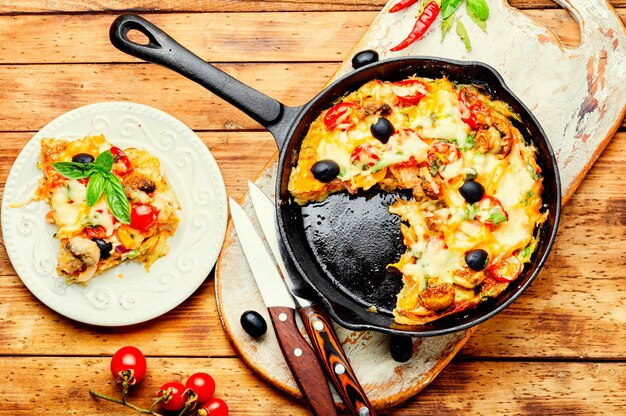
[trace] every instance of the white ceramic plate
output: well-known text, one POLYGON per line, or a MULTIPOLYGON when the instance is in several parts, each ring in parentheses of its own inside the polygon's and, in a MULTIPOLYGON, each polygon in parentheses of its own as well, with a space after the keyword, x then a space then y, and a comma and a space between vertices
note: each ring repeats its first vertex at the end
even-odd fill
POLYGON ((225 186, 218 166, 209 150, 193 131, 172 116, 147 106, 126 102, 109 102, 85 106, 66 113, 49 123, 30 140, 18 156, 9 174, 3 196, 1 221, 4 241, 10 259, 18 275, 29 290, 43 303, 60 314, 77 321, 100 326, 122 326, 147 321, 168 312, 189 297, 206 279, 214 265, 224 240, 228 215, 225 186), (108 141, 122 148, 133 147, 144 148, 161 160, 161 169, 177 196, 181 206, 179 227, 169 241, 170 253, 156 261, 148 273, 140 263, 126 262, 94 278, 87 286, 66 284, 65 279, 57 275, 56 268, 59 241, 52 237, 57 227, 44 221, 49 207, 44 201, 36 201, 18 208, 10 205, 30 200, 42 174, 36 165, 40 157, 40 140, 45 137, 72 139, 103 133, 108 141))

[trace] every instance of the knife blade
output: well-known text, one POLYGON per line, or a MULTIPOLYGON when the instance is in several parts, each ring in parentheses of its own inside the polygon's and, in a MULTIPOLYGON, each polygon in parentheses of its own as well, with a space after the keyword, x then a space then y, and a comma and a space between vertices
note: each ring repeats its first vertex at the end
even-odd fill
POLYGON ((295 304, 280 275, 270 254, 265 248, 264 244, 244 210, 230 197, 229 202, 232 220, 245 256, 250 266, 251 270, 269 314, 282 353, 304 398, 307 402, 313 414, 317 416, 337 416, 335 404, 324 374, 312 348, 298 330, 295 319, 295 304))
POLYGON ((280 246, 281 242, 277 232, 275 205, 264 192, 252 182, 248 180, 248 187, 256 214, 271 251, 290 292, 294 299, 308 335, 323 368, 337 390, 350 414, 357 416, 375 416, 376 414, 354 372, 335 332, 329 317, 322 307, 312 299, 303 297, 302 291, 295 291, 301 284, 295 270, 288 270, 281 254, 280 246))

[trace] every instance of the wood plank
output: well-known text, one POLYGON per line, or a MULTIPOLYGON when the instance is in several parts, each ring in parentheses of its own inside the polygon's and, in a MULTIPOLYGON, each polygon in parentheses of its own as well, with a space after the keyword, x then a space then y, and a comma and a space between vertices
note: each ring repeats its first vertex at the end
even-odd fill
MULTIPOLYGON (((158 14, 145 16, 152 22, 163 29, 179 42, 209 62, 247 62, 342 61, 377 14, 373 12, 336 12, 326 13, 304 12, 300 13, 222 13, 200 14, 158 14)), ((29 33, 17 43, 5 42, 0 43, 0 63, 58 63, 137 62, 140 61, 114 48, 109 41, 108 32, 114 17, 108 14, 83 15, 79 20, 73 15, 40 15, 0 16, 0 28, 8 33, 29 33), (33 32, 32 27, 40 28, 33 32), (49 51, 42 55, 41 50, 49 51)))
MULTIPOLYGON (((335 0, 331 1, 315 0, 248 0, 244 1, 232 0, 213 1, 209 0, 185 0, 175 1, 137 0, 132 3, 132 10, 146 12, 157 11, 208 12, 278 11, 379 11, 388 2, 384 0, 335 0)), ((25 0, 0 0, 0 13, 38 13, 115 11, 128 10, 128 3, 121 0, 92 0, 88 1, 72 0, 51 0, 36 2, 25 0)), ((557 4, 550 0, 508 0, 513 7, 532 9, 560 8, 557 4)), ((615 7, 626 7, 626 0, 608 0, 615 7)))
MULTIPOLYGON (((508 362, 480 361, 468 362, 455 360, 442 371, 435 381, 417 396, 398 406, 382 411, 380 415, 411 416, 418 414, 440 415, 461 414, 500 414, 573 415, 620 414, 626 399, 626 363, 580 363, 508 362)), ((87 393, 90 388, 104 394, 120 398, 120 393, 114 388, 109 370, 109 356, 114 352, 114 347, 102 357, 0 357, 0 373, 7 375, 7 382, 0 384, 0 415, 24 416, 33 414, 132 415, 133 411, 116 404, 93 398, 87 393)), ((263 382, 237 359, 185 358, 158 358, 147 355, 148 373, 143 382, 132 388, 129 400, 134 404, 144 407, 150 407, 153 395, 165 381, 184 380, 191 374, 198 371, 208 372, 215 378, 217 386, 215 395, 227 401, 230 416, 253 415, 299 416, 309 414, 302 403, 281 394, 263 382)))
MULTIPOLYGON (((169 70, 153 64, 104 64, 100 65, 14 65, 0 66, 0 79, 3 85, 0 100, 2 119, 0 130, 9 131, 36 131, 60 114, 80 106, 105 100, 116 101, 131 101, 156 107, 173 115, 195 130, 221 130, 262 129, 258 124, 238 110, 196 84, 169 70)), ((265 64, 225 64, 217 66, 229 74, 288 105, 302 105, 321 91, 338 66, 334 63, 282 64, 265 64)))
MULTIPOLYGON (((209 62, 245 62, 342 61, 375 17, 377 12, 323 12, 277 13, 261 13, 158 14, 146 16, 154 23, 168 32, 171 36, 209 62)), ((106 14, 83 15, 79 20, 73 15, 38 15, 0 16, 0 26, 7 33, 30 33, 18 42, 0 42, 0 64, 37 63, 84 63, 139 62, 135 58, 121 52, 111 45, 107 35, 113 16, 106 14), (51 52, 42 55, 42 49, 51 52), (35 32, 31 31, 33 27, 40 28, 35 32)), ((525 12, 538 19, 554 30, 566 46, 578 45, 580 36, 577 24, 564 9, 548 10, 526 10, 525 12)), ((618 9, 619 14, 626 23, 626 9, 618 9)))
MULTIPOLYGON (((626 293, 623 272, 626 268, 623 249, 619 243, 626 234, 626 203, 622 183, 626 175, 626 131, 617 134, 564 210, 557 242, 545 268, 527 292, 504 312, 479 327, 460 354, 467 357, 493 357, 510 359, 518 357, 624 359, 626 340, 626 312, 616 305, 626 304, 626 293)), ((103 354, 114 345, 122 344, 129 337, 155 355, 215 356, 234 355, 217 319, 212 280, 208 280, 194 295, 181 306, 155 321, 119 330, 96 328, 75 323, 58 315, 39 303, 16 277, 2 245, 0 252, 0 288, 5 300, 0 305, 0 339, 8 340, 0 345, 0 354, 51 354, 61 344, 65 354, 103 354), (81 336, 81 345, 71 343, 75 336, 81 336), (171 350, 171 345, 177 345, 176 351, 171 350), (195 325, 189 326, 191 316, 195 325)), ((215 157, 223 173, 229 196, 239 199, 245 194, 247 179, 255 177, 275 151, 273 140, 267 132, 208 132, 199 134, 215 157)), ((0 133, 0 188, 4 187, 6 177, 16 155, 29 138, 30 134, 0 133)))
MULTIPOLYGON (((263 129, 260 125, 235 108, 202 87, 163 67, 147 64, 52 65, 0 65, 0 79, 3 85, 0 103, 3 112, 0 131, 36 131, 61 114, 83 105, 105 101, 131 101, 152 106, 171 114, 195 130, 228 130, 263 129)), ((300 64, 282 63, 236 64, 230 63, 216 66, 243 82, 290 106, 302 105, 322 90, 337 68, 336 63, 306 63, 300 64)))

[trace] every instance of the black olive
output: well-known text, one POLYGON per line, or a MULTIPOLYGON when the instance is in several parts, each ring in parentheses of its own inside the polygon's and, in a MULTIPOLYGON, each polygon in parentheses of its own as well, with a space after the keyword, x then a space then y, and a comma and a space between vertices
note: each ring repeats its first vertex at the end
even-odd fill
POLYGON ((459 189, 460 193, 467 202, 471 204, 480 201, 483 197, 485 193, 485 188, 479 183, 472 180, 465 182, 459 189))
POLYGON ((78 163, 86 165, 93 162, 95 159, 92 155, 85 153, 78 153, 72 157, 72 162, 78 163))
POLYGON ((395 131, 394 127, 388 119, 380 117, 378 121, 370 126, 370 130, 373 137, 374 137, 383 143, 387 143, 390 137, 395 131))
POLYGON ((390 341, 390 352, 393 359, 398 362, 406 362, 412 357, 413 351, 413 342, 411 337, 407 336, 392 335, 390 341))
POLYGON ((265 320, 262 315, 257 312, 252 310, 248 310, 242 314, 240 319, 240 323, 242 327, 250 336, 255 337, 259 337, 266 333, 267 329, 267 324, 265 320))
POLYGON ((475 271, 480 271, 484 269, 487 265, 488 261, 488 253, 484 250, 480 249, 476 249, 470 251, 465 254, 465 261, 470 268, 475 271))
POLYGON ((318 181, 322 182, 327 183, 331 181, 336 178, 340 171, 339 165, 332 160, 320 160, 313 165, 311 169, 313 175, 318 181))
POLYGON ((106 241, 102 239, 94 238, 93 241, 95 241, 97 245, 100 250, 100 259, 103 260, 109 259, 111 255, 112 245, 111 243, 106 241))
POLYGON ((357 69, 364 66, 379 61, 379 56, 377 52, 373 50, 364 50, 357 53, 352 59, 352 68, 357 69))

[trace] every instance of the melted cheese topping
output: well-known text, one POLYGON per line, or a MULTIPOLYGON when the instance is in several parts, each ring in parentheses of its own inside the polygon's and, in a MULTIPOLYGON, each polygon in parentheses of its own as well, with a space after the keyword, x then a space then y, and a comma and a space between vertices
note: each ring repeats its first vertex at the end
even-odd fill
POLYGON ((402 232, 407 249, 398 263, 391 265, 403 273, 404 283, 394 314, 397 322, 412 324, 426 322, 473 307, 486 298, 497 296, 520 274, 524 263, 529 262, 537 243, 536 230, 548 215, 541 212, 542 181, 535 158, 535 150, 512 125, 509 119, 515 116, 505 103, 493 100, 472 86, 456 85, 445 79, 412 78, 410 82, 419 81, 422 97, 409 96, 417 90, 402 83, 371 81, 335 104, 349 106, 349 115, 343 115, 341 127, 334 126, 332 120, 336 107, 321 114, 312 124, 302 144, 298 161, 290 176, 289 190, 299 204, 322 200, 329 194, 346 189, 353 192, 379 185, 386 190, 401 188, 413 189, 414 198, 409 201, 398 200, 390 208, 390 212, 403 218, 402 232), (312 166, 319 160, 332 160, 338 164, 340 172, 336 180, 326 183, 316 180, 311 173, 312 166), (484 187, 484 197, 477 203, 468 203, 459 190, 469 176, 484 187), (381 117, 385 117, 394 126, 395 132, 385 141, 374 138, 370 128, 381 117), (465 255, 475 249, 484 250, 488 256, 486 268, 475 271, 466 264, 465 255))
POLYGON ((121 174, 116 172, 115 163, 112 171, 118 178, 125 189, 131 208, 137 204, 147 204, 156 211, 156 221, 146 229, 136 230, 127 224, 122 224, 111 212, 104 192, 92 207, 87 205, 87 179, 81 180, 68 179, 55 170, 53 164, 57 162, 69 162, 76 154, 85 153, 96 157, 113 146, 101 135, 87 137, 72 142, 53 139, 42 139, 42 159, 39 166, 44 173, 35 194, 35 199, 42 199, 50 203, 51 211, 46 218, 57 225, 58 230, 55 235, 61 242, 57 272, 68 278, 68 282, 86 282, 95 275, 133 257, 145 263, 146 269, 156 260, 168 252, 166 239, 174 233, 178 223, 177 212, 180 208, 175 195, 160 172, 160 161, 144 150, 126 149, 125 153, 132 170, 121 174), (111 249, 103 252, 95 240, 101 240, 100 244, 110 244, 111 249))

